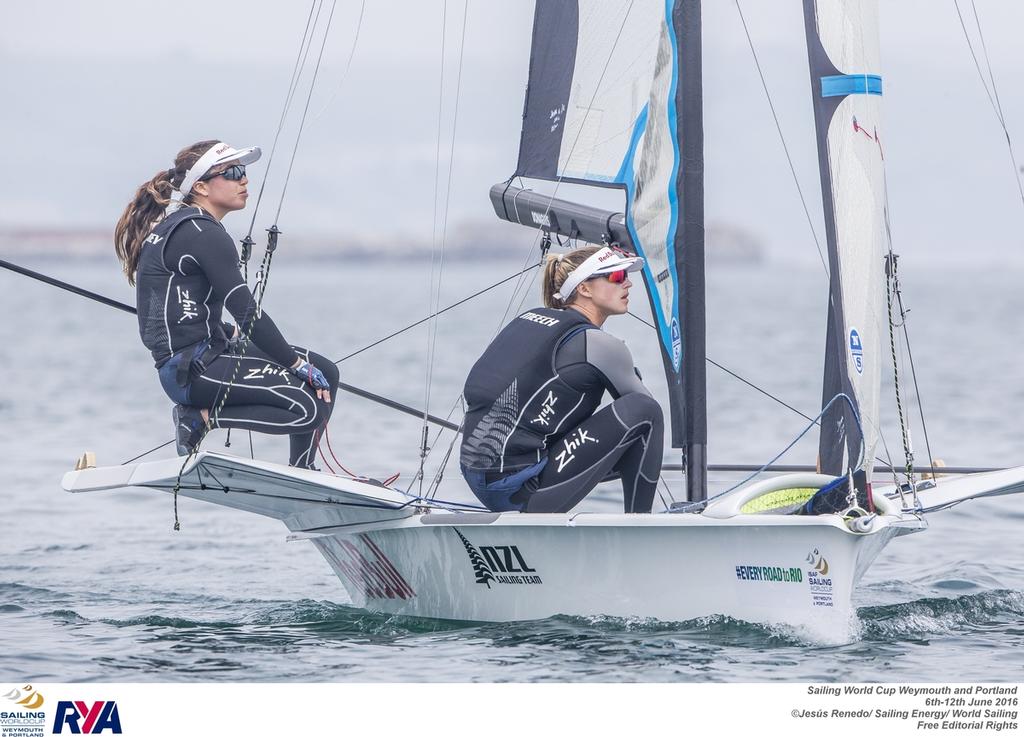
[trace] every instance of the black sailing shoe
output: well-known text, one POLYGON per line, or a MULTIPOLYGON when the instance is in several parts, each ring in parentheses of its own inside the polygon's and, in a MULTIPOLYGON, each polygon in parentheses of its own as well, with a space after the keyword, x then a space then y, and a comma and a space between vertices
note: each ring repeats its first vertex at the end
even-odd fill
POLYGON ((205 423, 199 408, 178 404, 172 410, 172 418, 175 428, 175 439, 178 456, 186 456, 193 452, 201 439, 205 423))

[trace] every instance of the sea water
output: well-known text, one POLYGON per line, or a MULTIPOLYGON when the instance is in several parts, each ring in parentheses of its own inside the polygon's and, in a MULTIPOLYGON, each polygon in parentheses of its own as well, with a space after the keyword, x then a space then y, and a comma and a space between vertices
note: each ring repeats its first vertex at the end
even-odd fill
MULTIPOLYGON (((0 273, 0 449, 0 670, 7 681, 917 681, 1024 680, 1024 571, 1020 542, 1024 497, 975 501, 929 517, 930 530, 891 543, 856 592, 857 620, 824 641, 798 631, 715 617, 683 622, 562 616, 514 624, 451 623, 373 615, 352 607, 342 586, 312 545, 285 541, 286 529, 271 520, 189 500, 180 502, 181 532, 174 532, 171 497, 155 491, 64 493, 59 480, 84 450, 96 451, 99 465, 119 464, 170 439, 170 410, 131 316, 5 271, 0 273)), ((906 348, 897 348, 905 417, 914 420, 912 441, 920 464, 931 454, 951 465, 1024 465, 1019 419, 1024 413, 1024 391, 1020 379, 1024 270, 904 265, 903 282, 913 356, 927 427, 926 446, 906 348)), ((708 357, 813 418, 820 404, 827 282, 822 265, 712 265, 708 274, 708 357)), ((265 306, 289 339, 339 359, 430 313, 431 263, 302 262, 281 251, 271 273, 265 306)), ((533 272, 527 281, 512 281, 441 317, 341 363, 343 381, 457 421, 460 387, 471 364, 509 316, 538 302, 533 272)), ((709 457, 712 463, 766 463, 808 426, 807 420, 710 363, 708 369, 709 457)), ((380 479, 399 472, 398 486, 417 489, 421 424, 417 419, 343 393, 331 421, 329 463, 380 479)), ((518 271, 529 261, 510 260, 447 264, 439 278, 442 307, 518 271)), ((127 302, 135 301, 112 261, 39 261, 27 265, 127 302)), ((608 321, 606 329, 628 341, 646 381, 663 398, 660 360, 644 323, 625 315, 608 321)), ((900 463, 903 451, 889 367, 883 391, 883 427, 889 453, 900 463)), ((611 483, 596 490, 580 508, 609 511, 621 509, 621 492, 611 483)), ((470 501, 453 460, 444 470, 438 497, 470 501)), ((425 478, 436 476, 453 436, 432 432, 425 478)), ((285 460, 285 441, 254 435, 252 450, 259 459, 285 460)), ((813 430, 781 462, 812 463, 817 449, 813 430)), ((656 507, 681 496, 678 473, 668 475, 656 507)), ((229 452, 250 454, 249 436, 233 432, 229 452)), ((712 476, 712 494, 742 480, 742 475, 712 476)), ((631 309, 649 320, 646 299, 637 287, 631 309)), ((892 364, 887 333, 880 342, 886 367, 892 364)), ((225 434, 217 432, 207 447, 224 450, 225 434)), ((174 455, 167 446, 146 458, 174 455)))

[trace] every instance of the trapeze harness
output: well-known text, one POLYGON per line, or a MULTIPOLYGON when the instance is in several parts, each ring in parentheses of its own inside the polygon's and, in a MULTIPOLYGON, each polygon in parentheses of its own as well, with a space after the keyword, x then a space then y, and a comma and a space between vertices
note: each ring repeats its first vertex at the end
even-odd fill
POLYGON ((317 398, 315 391, 287 370, 299 356, 321 369, 335 394, 340 376, 335 364, 321 355, 288 344, 267 313, 258 314, 255 301, 237 265, 238 256, 232 240, 220 223, 200 208, 190 207, 177 210, 159 223, 143 243, 137 269, 136 286, 140 337, 152 354, 162 386, 169 398, 176 403, 214 410, 227 397, 216 419, 216 426, 290 435, 290 465, 311 467, 319 438, 334 405, 317 398), (224 306, 236 318, 241 336, 249 335, 252 343, 245 347, 229 339, 235 327, 221 321, 224 306))
POLYGON ((600 482, 610 476, 621 475, 625 512, 650 512, 660 472, 663 447, 663 420, 661 408, 640 380, 624 342, 598 329, 575 309, 536 308, 519 316, 502 330, 471 370, 464 389, 467 406, 461 450, 461 470, 474 494, 492 511, 568 512, 600 482), (614 402, 596 412, 606 389, 612 395, 614 402))

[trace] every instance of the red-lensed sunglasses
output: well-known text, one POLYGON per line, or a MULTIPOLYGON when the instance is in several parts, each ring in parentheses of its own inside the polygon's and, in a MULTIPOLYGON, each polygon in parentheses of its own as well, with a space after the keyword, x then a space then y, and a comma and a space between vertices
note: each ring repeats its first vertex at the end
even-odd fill
POLYGON ((627 274, 626 270, 618 270, 612 272, 601 274, 597 274, 590 277, 587 279, 590 280, 600 278, 604 278, 613 283, 623 283, 627 278, 627 274))

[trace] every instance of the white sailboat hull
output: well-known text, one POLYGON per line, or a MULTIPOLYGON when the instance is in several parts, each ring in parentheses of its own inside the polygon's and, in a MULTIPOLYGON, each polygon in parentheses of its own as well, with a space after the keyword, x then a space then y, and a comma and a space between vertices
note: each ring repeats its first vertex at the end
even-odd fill
POLYGON ((445 619, 500 622, 543 618, 555 615, 636 617, 680 621, 720 614, 747 621, 809 628, 826 633, 845 627, 852 614, 854 586, 887 543, 897 534, 921 528, 917 518, 893 518, 867 534, 852 534, 839 517, 759 517, 718 520, 696 515, 487 515, 434 513, 412 517, 397 526, 354 534, 321 535, 312 539, 342 582, 355 604, 371 611, 445 619), (494 518, 488 524, 472 524, 475 517, 494 518))
MULTIPOLYGON (((809 628, 827 634, 845 626, 852 614, 854 586, 886 544, 894 537, 926 527, 918 515, 901 513, 892 502, 880 497, 880 511, 864 532, 853 532, 839 515, 807 516, 741 513, 741 506, 770 488, 781 488, 778 478, 744 487, 713 503, 701 514, 543 514, 452 512, 371 483, 204 451, 188 463, 181 478, 181 495, 279 519, 292 531, 289 540, 310 540, 330 564, 356 606, 375 612, 442 619, 498 622, 545 618, 555 615, 637 617, 675 622, 719 614, 747 621, 809 628)), ((64 477, 63 488, 75 492, 133 487, 172 491, 182 461, 175 459, 71 472, 64 477)), ((800 473, 784 478, 782 485, 811 485, 829 477, 800 473)))

